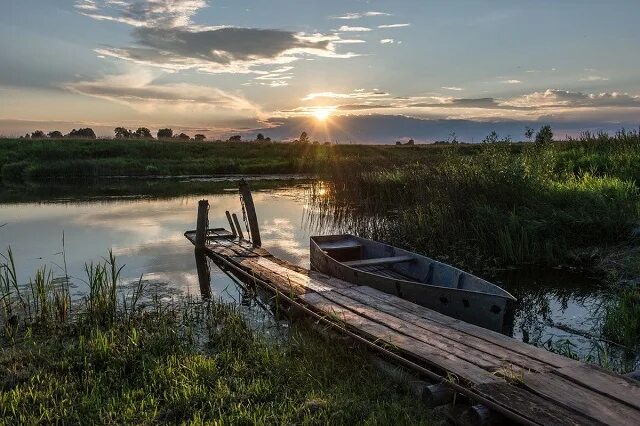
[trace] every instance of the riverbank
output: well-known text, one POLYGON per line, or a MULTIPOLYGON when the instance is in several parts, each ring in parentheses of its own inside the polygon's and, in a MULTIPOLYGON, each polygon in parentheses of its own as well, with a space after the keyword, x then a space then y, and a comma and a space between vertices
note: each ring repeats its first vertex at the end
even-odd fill
POLYGON ((132 424, 160 423, 285 424, 430 424, 437 420, 407 389, 388 380, 370 363, 366 352, 343 341, 330 340, 303 324, 295 324, 274 339, 249 326, 237 307, 220 302, 183 299, 167 302, 147 291, 141 284, 123 293, 113 257, 102 264, 88 266, 89 293, 79 302, 72 303, 69 293, 70 282, 52 282, 46 270, 38 270, 29 290, 16 285, 11 261, 8 255, 2 267, 0 379, 0 415, 7 424, 55 423, 132 424))
POLYGON ((88 178, 130 176, 177 176, 194 175, 209 176, 219 174, 252 174, 319 173, 335 167, 347 167, 352 163, 384 165, 404 164, 417 161, 424 163, 436 161, 444 151, 438 146, 405 146, 333 145, 263 142, 212 142, 140 140, 36 140, 0 139, 0 175, 3 182, 60 178, 88 178))

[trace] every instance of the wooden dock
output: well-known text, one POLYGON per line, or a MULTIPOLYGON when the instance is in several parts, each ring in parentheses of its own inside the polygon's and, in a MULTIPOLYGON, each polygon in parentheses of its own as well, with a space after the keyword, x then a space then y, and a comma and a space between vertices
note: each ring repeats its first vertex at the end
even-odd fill
POLYGON ((512 423, 540 425, 591 425, 595 424, 622 425, 638 424, 640 420, 640 383, 620 375, 537 348, 498 333, 463 322, 366 286, 357 286, 323 274, 297 267, 275 257, 265 250, 237 237, 236 230, 207 229, 204 244, 197 245, 196 231, 189 231, 184 234, 201 252, 248 282, 264 287, 298 307, 310 317, 320 320, 386 354, 392 354, 394 360, 417 373, 437 381, 501 414, 512 423))

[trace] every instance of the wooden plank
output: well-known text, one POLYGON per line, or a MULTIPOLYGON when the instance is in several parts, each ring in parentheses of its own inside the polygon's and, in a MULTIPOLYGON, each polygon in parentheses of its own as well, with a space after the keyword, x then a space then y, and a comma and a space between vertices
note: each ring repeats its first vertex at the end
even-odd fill
POLYGON ((300 267, 284 260, 280 259, 276 257, 271 257, 268 259, 287 269, 297 272, 301 274, 306 275, 314 279, 322 281, 333 288, 349 288, 354 286, 354 284, 339 279, 325 274, 317 271, 312 271, 308 269, 300 267))
POLYGON ((538 424, 583 425, 595 424, 592 420, 529 392, 511 385, 487 371, 456 356, 438 349, 429 344, 396 331, 384 325, 372 320, 328 299, 333 292, 327 293, 309 293, 299 296, 301 300, 334 320, 339 320, 347 327, 372 340, 392 345, 396 349, 420 360, 445 374, 450 373, 454 375, 456 383, 468 387, 471 391, 489 399, 508 410, 517 413, 533 422, 538 424), (500 388, 503 392, 494 392, 500 388))
POLYGON ((275 287, 279 291, 291 297, 293 297, 310 291, 310 289, 293 280, 287 278, 278 274, 271 270, 263 267, 253 261, 260 259, 260 257, 231 257, 230 259, 239 266, 253 276, 269 283, 275 287))
POLYGON ((640 409, 640 383, 631 379, 605 370, 593 365, 575 363, 577 364, 570 367, 564 367, 553 371, 553 373, 579 384, 599 393, 610 397, 637 409, 640 409))
POLYGON ((357 267, 375 265, 385 265, 399 263, 414 261, 416 259, 411 256, 391 256, 393 257, 374 258, 359 260, 341 262, 345 265, 352 267, 357 267))
POLYGON ((592 419, 558 405, 553 402, 538 396, 512 385, 505 383, 489 383, 479 385, 474 387, 474 391, 484 397, 497 403, 504 401, 509 401, 509 406, 513 407, 520 415, 542 425, 574 426, 575 425, 592 425, 595 423, 592 419))
POLYGON ((256 258, 236 259, 240 264, 245 267, 253 270, 266 277, 269 277, 270 281, 277 283, 279 287, 283 287, 287 288, 294 287, 301 289, 303 292, 312 291, 321 292, 333 290, 334 288, 329 281, 321 280, 316 279, 308 275, 302 274, 284 267, 268 259, 261 257, 256 258))
POLYGON ((339 320, 347 327, 355 330, 373 340, 378 340, 386 343, 406 353, 418 358, 429 365, 438 369, 451 372, 461 380, 471 383, 496 383, 502 381, 490 373, 473 364, 467 362, 421 341, 397 332, 386 326, 366 318, 351 310, 329 300, 319 293, 308 293, 300 296, 301 300, 321 313, 334 320, 339 320))
POLYGON ((447 337, 441 335, 373 308, 336 292, 323 293, 324 297, 371 320, 384 325, 398 332, 414 338, 441 350, 445 353, 451 354, 470 363, 474 364, 492 373, 496 372, 502 368, 520 370, 519 367, 510 365, 499 358, 487 352, 479 351, 474 348, 467 346, 447 337))
POLYGON ((603 424, 612 425, 628 425, 638 421, 640 417, 640 410, 628 406, 617 401, 583 387, 579 386, 552 373, 525 373, 522 385, 537 394, 591 418, 603 424))
POLYGON ((554 367, 573 366, 576 362, 560 355, 549 352, 543 349, 537 348, 496 332, 446 316, 437 312, 423 307, 386 293, 381 292, 370 287, 365 286, 353 287, 358 291, 371 295, 423 318, 430 320, 451 328, 479 338, 496 345, 547 364, 554 367))
POLYGON ((539 371, 545 371, 550 368, 548 365, 500 346, 497 346, 477 337, 450 328, 433 321, 423 318, 405 310, 389 304, 381 300, 359 291, 359 288, 355 287, 350 289, 338 289, 334 291, 339 294, 344 295, 377 310, 391 315, 408 324, 413 324, 429 333, 434 333, 457 344, 470 349, 474 353, 477 351, 491 355, 502 361, 499 366, 502 370, 508 364, 513 364, 518 367, 514 370, 517 371, 524 369, 539 371))

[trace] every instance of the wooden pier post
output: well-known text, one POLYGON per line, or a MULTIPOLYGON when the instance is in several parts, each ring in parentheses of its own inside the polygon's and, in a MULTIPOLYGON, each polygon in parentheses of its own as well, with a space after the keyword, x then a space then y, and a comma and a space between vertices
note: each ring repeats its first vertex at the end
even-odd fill
POLYGON ((453 401, 455 393, 450 387, 442 383, 439 383, 426 386, 423 391, 422 396, 423 402, 430 408, 434 408, 440 406, 445 405, 453 401))
POLYGON ((195 247, 195 254, 196 266, 201 296, 203 299, 207 300, 211 298, 211 275, 209 266, 205 252, 201 249, 195 247))
POLYGON ((233 223, 231 215, 229 211, 225 211, 226 216, 229 224, 232 235, 233 238, 235 239, 238 234, 237 235, 236 230, 233 223))
POLYGON ((208 217, 209 205, 208 200, 200 200, 198 206, 197 223, 195 241, 195 246, 198 248, 204 248, 206 244, 206 238, 208 227, 208 217))
POLYGON ((235 226, 236 227, 239 239, 244 239, 243 233, 237 216, 234 212, 232 215, 235 226))
POLYGON ((239 183, 239 188, 246 212, 248 223, 249 221, 250 236, 254 247, 261 247, 261 241, 258 221, 252 196, 248 183, 242 178, 239 183))

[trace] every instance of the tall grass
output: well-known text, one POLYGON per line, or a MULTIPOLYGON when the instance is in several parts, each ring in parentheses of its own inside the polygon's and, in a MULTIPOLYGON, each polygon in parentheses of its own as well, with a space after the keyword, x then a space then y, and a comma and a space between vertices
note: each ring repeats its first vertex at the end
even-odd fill
POLYGON ((152 423, 189 424, 430 424, 434 419, 404 386, 391 383, 369 363, 367 353, 360 348, 330 340, 303 325, 293 326, 282 340, 268 340, 261 331, 249 327, 236 306, 217 301, 198 301, 187 298, 165 303, 141 288, 141 280, 131 293, 121 292, 120 269, 111 253, 101 264, 87 265, 87 282, 91 289, 84 298, 73 303, 67 317, 56 316, 55 286, 43 269, 37 272, 31 286, 23 286, 17 276, 11 251, 0 262, 2 273, 2 299, 0 353, 0 424, 148 424, 152 423))
POLYGON ((604 169, 592 165, 576 167, 575 158, 583 158, 587 152, 602 157, 613 153, 634 163, 637 153, 633 148, 640 145, 638 133, 622 133, 605 141, 603 136, 595 140, 587 135, 583 140, 542 145, 502 143, 481 144, 472 155, 451 146, 435 165, 418 163, 396 167, 374 167, 364 164, 336 170, 325 181, 317 183, 310 193, 311 203, 316 207, 315 218, 322 225, 328 221, 338 227, 432 255, 454 259, 457 263, 468 267, 518 265, 530 263, 559 264, 579 259, 589 248, 607 246, 628 240, 640 217, 638 182, 629 173, 623 160, 619 169, 610 164, 604 169))

